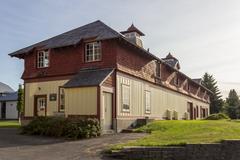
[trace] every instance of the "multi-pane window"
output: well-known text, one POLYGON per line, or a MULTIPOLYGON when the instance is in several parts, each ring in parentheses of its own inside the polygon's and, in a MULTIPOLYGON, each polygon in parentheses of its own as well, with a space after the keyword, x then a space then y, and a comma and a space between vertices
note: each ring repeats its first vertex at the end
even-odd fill
POLYGON ((59 107, 60 111, 64 111, 65 109, 65 95, 64 88, 60 88, 59 95, 59 101, 60 109, 59 107))
POLYGON ((149 91, 145 91, 145 113, 150 113, 151 111, 151 92, 149 91))
POLYGON ((128 85, 124 85, 123 83, 122 88, 122 111, 127 111, 127 113, 130 109, 130 87, 128 85))
POLYGON ((46 107, 46 98, 38 98, 38 110, 40 111, 45 109, 46 107))
POLYGON ((85 46, 85 61, 87 62, 100 61, 101 59, 101 43, 99 41, 95 42, 87 43, 85 46))
POLYGON ((49 50, 45 50, 43 51, 39 51, 37 57, 37 66, 38 68, 42 68, 49 67, 49 50))

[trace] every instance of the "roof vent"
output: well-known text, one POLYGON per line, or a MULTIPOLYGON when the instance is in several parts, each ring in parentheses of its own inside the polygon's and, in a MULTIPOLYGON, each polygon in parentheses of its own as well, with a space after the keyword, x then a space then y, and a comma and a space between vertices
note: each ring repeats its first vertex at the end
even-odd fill
POLYGON ((122 31, 121 33, 132 43, 138 46, 143 48, 143 44, 141 38, 139 37, 144 36, 145 36, 143 32, 142 32, 132 24, 126 31, 122 31))

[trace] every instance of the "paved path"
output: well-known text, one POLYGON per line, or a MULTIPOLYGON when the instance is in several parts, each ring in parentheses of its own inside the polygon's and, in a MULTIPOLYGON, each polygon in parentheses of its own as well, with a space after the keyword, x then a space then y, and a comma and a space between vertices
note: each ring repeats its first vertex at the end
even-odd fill
POLYGON ((103 159, 100 154, 101 151, 111 144, 115 144, 121 142, 127 142, 125 141, 136 139, 144 136, 144 134, 130 133, 132 134, 123 134, 107 135, 97 138, 75 141, 67 141, 60 139, 56 139, 43 137, 19 135, 17 129, 6 129, 0 128, 0 160, 99 160, 103 159))

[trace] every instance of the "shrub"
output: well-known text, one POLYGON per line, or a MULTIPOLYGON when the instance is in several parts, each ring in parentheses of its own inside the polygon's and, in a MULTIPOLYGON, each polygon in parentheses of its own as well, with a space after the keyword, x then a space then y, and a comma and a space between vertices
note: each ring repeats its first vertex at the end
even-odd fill
POLYGON ((63 137, 73 139, 89 138, 98 136, 101 134, 101 130, 100 125, 98 119, 88 118, 83 119, 81 118, 74 118, 52 117, 38 117, 33 120, 26 126, 22 127, 22 132, 23 134, 34 135, 41 135, 57 137, 63 137))
POLYGON ((219 114, 212 114, 207 117, 206 120, 217 120, 228 119, 230 118, 226 115, 222 113, 217 113, 219 114))

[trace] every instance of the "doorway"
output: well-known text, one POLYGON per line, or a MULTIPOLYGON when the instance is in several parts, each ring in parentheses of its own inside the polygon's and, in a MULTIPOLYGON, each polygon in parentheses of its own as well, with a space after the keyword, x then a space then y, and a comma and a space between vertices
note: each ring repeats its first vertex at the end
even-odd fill
POLYGON ((6 119, 6 102, 2 102, 1 105, 1 117, 2 119, 6 119))
POLYGON ((47 95, 37 95, 36 97, 35 95, 34 102, 34 115, 37 116, 46 116, 47 110, 47 95))
POLYGON ((104 92, 103 93, 102 102, 103 110, 104 124, 103 122, 104 127, 103 125, 103 130, 107 131, 108 130, 112 130, 112 104, 113 100, 112 102, 113 95, 112 93, 104 92))
POLYGON ((189 102, 187 104, 187 109, 190 116, 190 120, 193 120, 194 118, 194 112, 193 103, 189 102))

